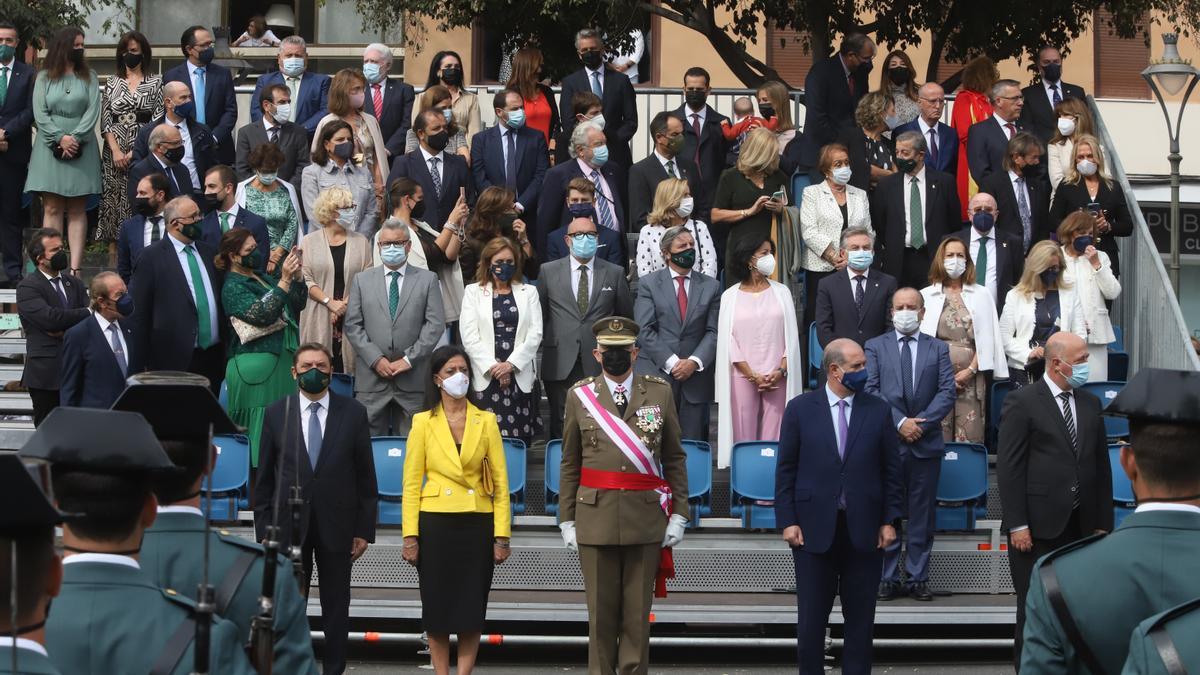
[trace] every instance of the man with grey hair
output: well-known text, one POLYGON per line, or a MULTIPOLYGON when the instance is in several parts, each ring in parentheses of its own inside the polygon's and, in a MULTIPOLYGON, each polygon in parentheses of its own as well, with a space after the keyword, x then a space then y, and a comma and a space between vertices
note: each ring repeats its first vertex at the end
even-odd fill
POLYGON ((893 133, 897 135, 909 131, 919 132, 927 143, 926 164, 935 170, 955 176, 957 171, 959 143, 957 133, 950 127, 941 121, 945 108, 945 91, 937 82, 927 82, 919 88, 917 102, 920 113, 916 119, 895 129, 893 133))
POLYGON ((261 103, 266 87, 277 84, 285 86, 290 94, 290 105, 283 111, 276 111, 277 122, 293 122, 303 127, 311 138, 318 123, 328 112, 328 94, 331 78, 325 74, 307 72, 308 55, 305 41, 302 37, 294 35, 282 39, 277 58, 279 70, 264 75, 258 78, 251 102, 250 116, 253 122, 258 122, 264 117, 261 103))
POLYGON ((714 382, 718 319, 722 287, 717 280, 694 269, 698 248, 691 232, 683 224, 666 229, 659 246, 667 268, 658 270, 640 280, 634 305, 634 319, 642 327, 637 339, 641 357, 635 364, 638 374, 663 376, 671 385, 683 439, 708 441, 709 414, 714 395, 714 382))
POLYGON ((149 135, 160 125, 168 125, 176 129, 182 141, 183 153, 177 161, 185 167, 192 187, 200 186, 204 175, 211 166, 217 164, 216 142, 208 127, 195 120, 195 104, 190 89, 182 82, 167 82, 163 87, 165 112, 163 116, 142 127, 134 141, 133 162, 139 162, 150 153, 149 135))
POLYGON ((148 152, 146 156, 132 164, 129 170, 128 200, 137 211, 137 199, 138 185, 142 179, 153 174, 163 174, 168 180, 169 186, 168 197, 191 196, 197 185, 192 183, 188 170, 180 162, 184 154, 183 141, 179 129, 170 124, 161 123, 152 127, 145 128, 148 152))
MULTIPOLYGON (((569 184, 572 179, 580 177, 587 179, 596 187, 595 208, 597 226, 618 233, 624 245, 624 234, 628 232, 625 205, 626 173, 624 168, 612 160, 615 145, 607 142, 607 134, 594 124, 586 123, 575 126, 571 133, 571 161, 559 163, 546 172, 537 213, 537 228, 533 240, 541 256, 545 254, 547 234, 569 224, 570 214, 565 207, 569 184)), ((605 128, 612 129, 611 123, 606 123, 605 128)))
POLYGON ((578 31, 575 37, 575 47, 583 64, 583 68, 563 78, 559 104, 564 133, 569 133, 576 127, 576 121, 572 101, 574 93, 590 91, 601 99, 606 132, 611 140, 609 151, 611 155, 610 159, 626 172, 632 164, 632 155, 629 144, 638 129, 638 118, 635 93, 629 78, 606 64, 604 39, 596 29, 585 28, 578 31))
POLYGON ((1008 142, 1020 132, 1027 131, 1020 119, 1024 103, 1020 83, 1010 79, 1001 79, 995 83, 988 94, 994 111, 993 115, 972 125, 968 130, 967 147, 967 157, 971 177, 978 185, 992 173, 1003 172, 1003 160, 1007 153, 1008 142))
POLYGON ((415 97, 415 88, 401 80, 388 77, 393 61, 392 51, 382 43, 372 43, 365 48, 362 57, 363 73, 367 80, 367 89, 363 111, 375 117, 379 124, 389 158, 404 154, 407 132, 411 126, 412 110, 415 97))
POLYGON ((862 227, 852 227, 843 230, 840 240, 840 252, 847 262, 846 270, 828 275, 818 283, 815 317, 818 343, 823 347, 840 338, 848 338, 863 346, 870 339, 891 329, 889 310, 892 296, 897 287, 896 278, 873 267, 876 236, 872 230, 862 227))
POLYGON ((125 283, 117 273, 105 270, 92 278, 89 289, 90 307, 94 316, 75 325, 65 333, 61 355, 60 378, 60 405, 73 407, 110 408, 125 388, 125 381, 136 361, 130 349, 132 331, 123 322, 132 315, 134 306, 125 283))

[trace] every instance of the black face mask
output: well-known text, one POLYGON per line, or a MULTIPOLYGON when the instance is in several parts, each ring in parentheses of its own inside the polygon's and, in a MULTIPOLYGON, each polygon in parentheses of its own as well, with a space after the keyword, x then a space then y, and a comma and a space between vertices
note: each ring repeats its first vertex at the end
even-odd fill
POLYGON ((908 158, 902 158, 898 157, 895 159, 896 167, 901 173, 908 174, 916 169, 918 163, 916 159, 908 158))
POLYGON ((71 61, 76 68, 83 67, 85 51, 83 48, 74 48, 71 53, 71 61))
POLYGON ((601 355, 603 369, 606 373, 615 377, 622 376, 629 372, 632 364, 632 352, 627 349, 621 348, 607 348, 601 355))
POLYGON ((453 67, 445 68, 441 71, 441 79, 447 84, 453 86, 459 86, 463 81, 463 72, 461 68, 453 67))
POLYGON ((410 208, 410 217, 418 220, 422 218, 425 212, 425 202, 422 200, 417 202, 410 208))
POLYGON ((1037 177, 1041 175, 1043 168, 1042 164, 1040 162, 1036 164, 1026 164, 1022 169, 1022 175, 1029 177, 1037 177))
POLYGON ((1056 83, 1060 81, 1061 77, 1062 68, 1061 64, 1049 64, 1043 68, 1043 79, 1049 82, 1056 83))
POLYGON ((185 224, 181 227, 180 232, 183 236, 193 241, 200 239, 202 235, 202 221, 197 220, 194 222, 185 224))
POLYGON ((858 68, 858 72, 865 74, 869 74, 873 69, 873 61, 863 61, 858 68))
POLYGON ((759 110, 760 116, 765 119, 769 119, 775 116, 776 112, 773 105, 760 103, 759 106, 759 110))
POLYGON ((899 86, 907 84, 911 80, 911 75, 907 68, 901 67, 897 67, 888 69, 888 75, 890 80, 894 85, 899 86))
POLYGON ((219 209, 223 200, 215 193, 204 193, 204 210, 206 213, 210 213, 219 209))
POLYGON ((123 62, 126 68, 136 68, 143 62, 143 55, 141 54, 127 53, 123 55, 123 62))
POLYGON ((685 92, 685 100, 688 106, 694 110, 698 110, 706 105, 707 93, 708 92, 689 90, 685 92))
POLYGON ((579 57, 583 63, 588 69, 597 70, 603 65, 603 52, 599 51, 586 51, 579 57))
POLYGON ((181 146, 170 148, 163 153, 164 160, 165 158, 169 164, 176 164, 182 161, 185 156, 185 149, 181 146))
POLYGON ((69 257, 67 252, 65 249, 61 249, 50 258, 48 262, 51 269, 56 272, 60 272, 68 268, 69 262, 69 257))
POLYGON ((430 148, 436 152, 442 152, 448 144, 449 139, 449 135, 447 131, 443 130, 443 131, 427 136, 426 141, 430 148))
POLYGON ((157 211, 157 204, 152 203, 148 197, 135 197, 134 202, 134 209, 138 214, 148 218, 149 217, 155 215, 157 211))
POLYGON ((670 261, 681 268, 687 269, 691 269, 694 265, 696 261, 696 251, 694 248, 675 253, 670 256, 670 261))
POLYGON ((204 65, 210 64, 213 61, 215 53, 214 47, 210 46, 198 53, 198 60, 204 65))
POLYGON ((349 141, 334 144, 334 149, 333 154, 343 160, 349 160, 353 153, 353 144, 349 141))
POLYGON ((515 274, 516 268, 514 263, 506 261, 492 264, 491 273, 500 281, 506 283, 512 279, 515 274))

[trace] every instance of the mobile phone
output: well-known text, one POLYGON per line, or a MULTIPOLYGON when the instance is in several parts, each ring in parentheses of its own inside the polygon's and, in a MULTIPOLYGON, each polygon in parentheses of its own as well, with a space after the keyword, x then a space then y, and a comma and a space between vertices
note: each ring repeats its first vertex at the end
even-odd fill
POLYGON ((771 197, 772 200, 780 203, 786 206, 787 202, 787 197, 786 192, 783 188, 774 193, 771 197))
POLYGON ((1098 215, 1102 212, 1101 205, 1097 202, 1089 202, 1086 207, 1089 212, 1094 216, 1098 215))
POLYGON ((290 251, 292 255, 294 255, 297 259, 297 260, 302 262, 303 254, 303 250, 298 246, 293 246, 290 251))

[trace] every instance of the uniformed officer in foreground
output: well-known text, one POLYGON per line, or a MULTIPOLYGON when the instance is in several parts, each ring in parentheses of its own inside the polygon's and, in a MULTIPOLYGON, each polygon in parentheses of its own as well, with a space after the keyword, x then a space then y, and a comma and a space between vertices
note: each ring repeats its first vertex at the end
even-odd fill
POLYGON ((62 562, 54 548, 55 525, 61 522, 60 514, 53 507, 18 457, 14 455, 0 456, 0 673, 55 675, 61 673, 50 661, 45 646, 45 622, 51 599, 59 593, 62 581, 62 562), (17 562, 15 595, 13 585, 14 572, 12 565, 14 554, 17 562), (11 603, 15 596, 15 610, 11 603), (15 614, 16 624, 11 623, 15 614))
MULTIPOLYGON (((159 588, 139 564, 139 550, 144 531, 156 518, 157 502, 150 488, 155 473, 175 470, 143 417, 135 413, 75 408, 57 408, 47 417, 20 452, 21 457, 50 461, 53 490, 59 509, 70 516, 63 526, 63 584, 46 624, 46 644, 52 663, 66 675, 191 674, 194 664, 195 604, 175 590, 159 588)), ((210 673, 225 675, 250 675, 253 671, 244 653, 244 640, 233 623, 213 617, 210 641, 210 673)))
POLYGON ((1121 675, 1182 675, 1200 673, 1200 597, 1151 617, 1140 623, 1131 636, 1129 646, 1129 654, 1121 675))
MULTIPOLYGON (((248 640, 252 621, 258 613, 264 566, 263 546, 224 531, 206 531, 204 516, 200 509, 202 476, 217 459, 208 434, 232 434, 240 432, 208 388, 207 378, 189 373, 147 372, 129 378, 129 385, 112 408, 140 413, 149 422, 168 457, 181 471, 157 476, 153 488, 159 504, 156 522, 145 531, 140 560, 144 570, 159 586, 173 588, 194 600, 203 577, 203 537, 210 537, 208 578, 215 588, 216 614, 236 624, 239 637, 248 640)), ((277 571, 274 588, 274 672, 301 675, 317 673, 306 609, 288 562, 276 554, 277 571)))
POLYGON ((1129 417, 1132 443, 1121 448, 1120 467, 1131 481, 1139 505, 1111 535, 1090 537, 1043 556, 1033 571, 1027 602, 1021 673, 1119 673, 1126 660, 1131 631, 1145 618, 1200 595, 1200 576, 1196 572, 1200 551, 1200 445, 1195 441, 1200 430, 1200 373, 1144 368, 1123 389, 1104 412, 1129 417))
POLYGON ((570 389, 566 400, 560 487, 560 526, 565 545, 579 552, 589 615, 589 674, 596 675, 647 673, 652 592, 665 597, 665 581, 673 572, 669 549, 682 540, 689 513, 685 454, 670 384, 656 376, 633 376, 638 325, 627 318, 613 316, 596 322, 592 329, 599 347, 592 353, 601 364, 603 376, 585 378, 570 389))

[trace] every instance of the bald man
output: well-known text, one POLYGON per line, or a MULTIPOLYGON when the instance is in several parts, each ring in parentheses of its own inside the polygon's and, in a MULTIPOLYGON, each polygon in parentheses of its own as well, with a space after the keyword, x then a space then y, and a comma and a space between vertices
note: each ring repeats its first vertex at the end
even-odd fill
POLYGON ((968 254, 975 265, 977 284, 985 287, 991 295, 997 309, 997 316, 1002 314, 1007 292, 1019 282, 1024 267, 1023 244, 1020 236, 1008 231, 994 228, 999 215, 999 209, 993 196, 985 192, 979 192, 971 198, 967 209, 970 225, 953 234, 968 244, 968 254))
POLYGON ((893 132, 893 138, 906 131, 916 131, 922 135, 928 147, 926 158, 926 165, 938 171, 956 176, 959 143, 957 133, 950 127, 941 121, 945 108, 945 93, 943 88, 935 82, 928 82, 918 89, 918 106, 920 113, 916 119, 898 127, 893 132))
POLYGON ((176 128, 182 140, 183 156, 178 162, 187 169, 192 187, 197 190, 203 185, 203 178, 209 168, 217 164, 216 143, 209 128, 195 120, 195 102, 188 86, 181 82, 168 82, 163 87, 165 112, 163 116, 142 127, 134 143, 133 160, 138 162, 150 153, 150 134, 157 125, 166 124, 176 128))
POLYGON ((997 470, 1001 502, 1003 506, 1002 528, 1009 532, 1008 556, 1017 599, 1017 617, 1013 661, 1020 662, 1026 608, 1025 601, 1034 564, 1041 556, 1083 537, 1113 529, 1112 485, 1101 401, 1094 395, 1080 388, 1088 380, 1087 345, 1081 337, 1067 332, 1057 332, 1045 344, 1046 371, 1042 379, 1014 391, 1006 397, 1000 423, 997 470))

